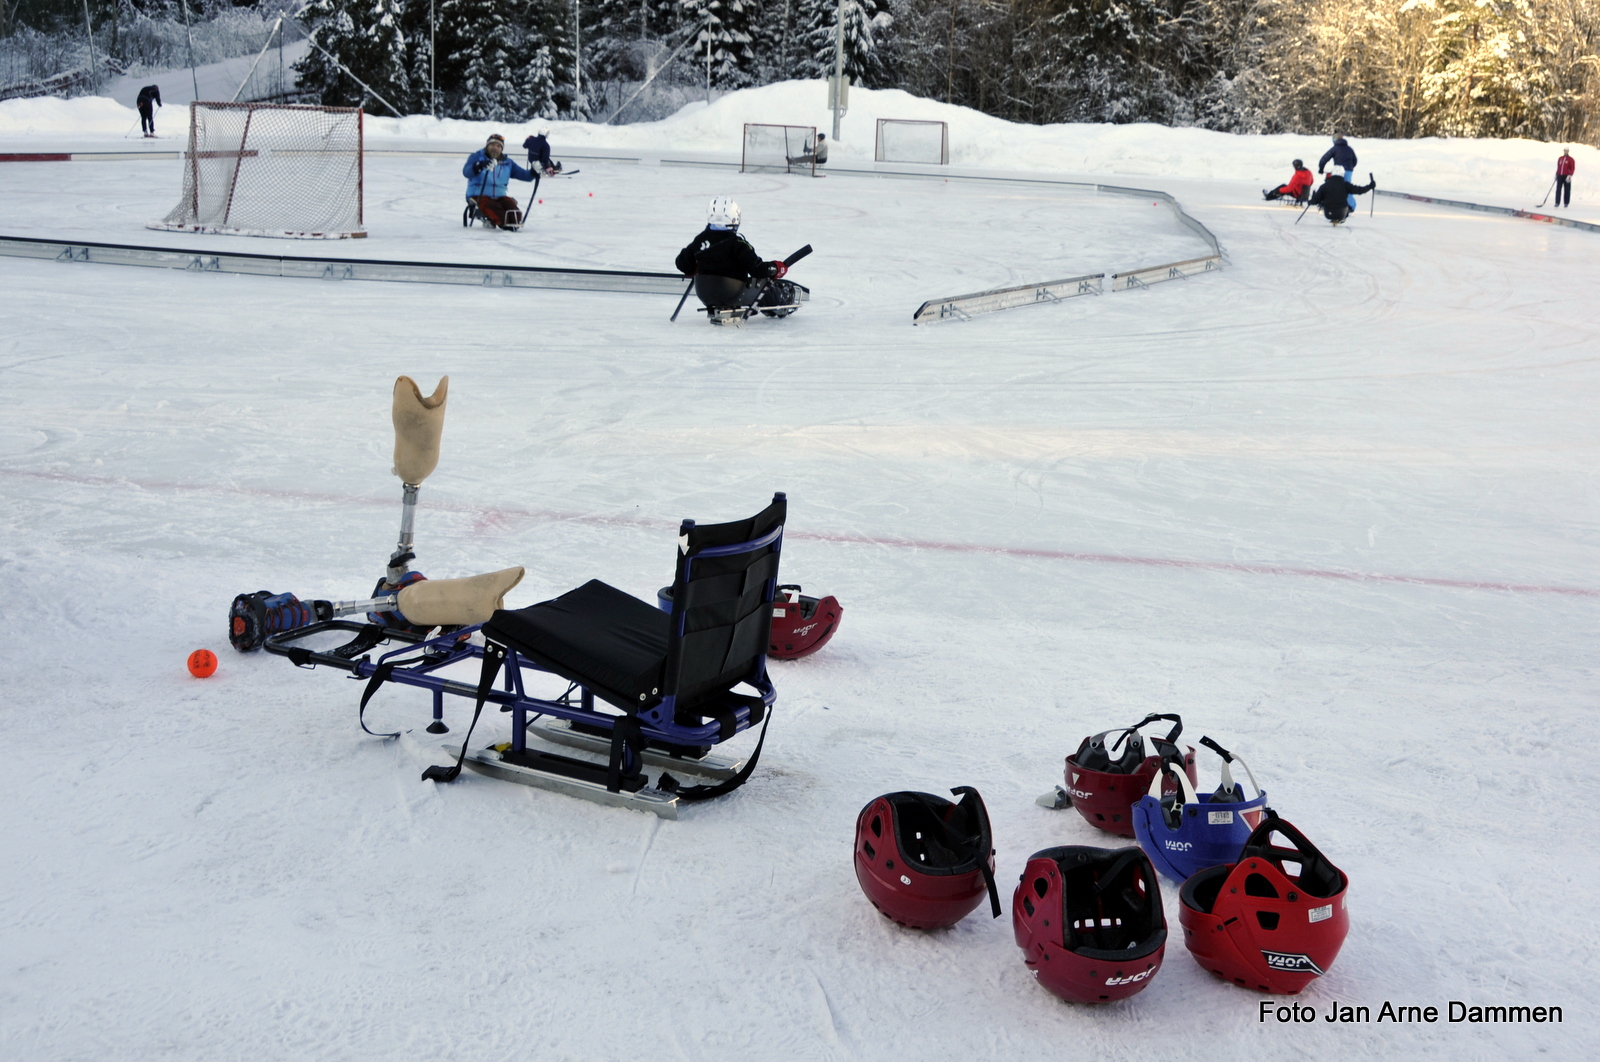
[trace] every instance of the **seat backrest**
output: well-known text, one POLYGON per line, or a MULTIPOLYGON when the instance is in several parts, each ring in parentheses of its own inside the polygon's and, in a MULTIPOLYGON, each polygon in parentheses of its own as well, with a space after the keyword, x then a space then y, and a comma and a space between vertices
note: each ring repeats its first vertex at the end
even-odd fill
POLYGON ((764 511, 746 520, 703 526, 687 520, 681 525, 673 593, 672 622, 664 692, 675 697, 676 709, 689 709, 742 681, 763 681, 787 500, 780 491, 764 511))
POLYGON ((743 281, 728 277, 700 274, 695 278, 695 289, 697 297, 707 306, 714 308, 730 308, 737 307, 747 284, 743 281))

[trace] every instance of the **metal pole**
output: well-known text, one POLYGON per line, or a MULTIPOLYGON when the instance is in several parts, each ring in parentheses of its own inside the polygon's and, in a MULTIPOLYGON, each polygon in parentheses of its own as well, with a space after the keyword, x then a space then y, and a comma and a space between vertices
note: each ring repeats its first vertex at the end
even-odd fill
POLYGON ((707 27, 706 70, 706 100, 708 107, 711 102, 711 43, 710 24, 708 20, 707 27))
POLYGON ((435 6, 434 0, 430 0, 430 53, 429 80, 430 102, 430 115, 437 118, 436 109, 436 29, 435 6))
POLYGON ((93 37, 92 23, 90 19, 88 0, 84 0, 83 4, 90 57, 90 76, 89 83, 92 90, 95 86, 95 72, 96 64, 93 37))
POLYGON ((582 92, 581 81, 581 29, 579 0, 573 0, 574 64, 574 109, 577 109, 582 92))
POLYGON ((845 0, 838 0, 838 22, 836 30, 836 52, 835 61, 833 118, 832 135, 836 144, 840 139, 841 109, 843 101, 843 40, 845 0))
POLYGON ((189 64, 191 68, 191 73, 194 101, 198 101, 200 97, 195 69, 193 52, 192 31, 187 3, 187 0, 183 0, 182 6, 184 14, 186 30, 189 64))

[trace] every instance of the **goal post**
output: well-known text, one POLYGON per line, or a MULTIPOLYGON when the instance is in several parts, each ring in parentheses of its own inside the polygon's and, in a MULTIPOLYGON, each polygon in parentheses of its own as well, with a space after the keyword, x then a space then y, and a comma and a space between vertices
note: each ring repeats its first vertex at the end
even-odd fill
POLYGON ((771 172, 799 173, 815 176, 816 127, 808 126, 746 123, 744 127, 741 172, 771 172))
POLYGON ((944 121, 879 119, 876 124, 875 161, 879 162, 945 165, 949 163, 948 126, 944 121))
POLYGON ((184 184, 180 203, 161 221, 148 223, 153 229, 309 239, 363 238, 363 110, 284 104, 193 102, 188 147, 184 159, 184 184))

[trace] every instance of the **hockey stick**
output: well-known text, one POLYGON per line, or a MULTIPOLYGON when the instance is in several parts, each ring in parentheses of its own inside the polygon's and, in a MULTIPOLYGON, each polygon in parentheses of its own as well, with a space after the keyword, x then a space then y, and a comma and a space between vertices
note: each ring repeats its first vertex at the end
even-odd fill
POLYGON ((1375 215, 1376 190, 1376 184, 1374 175, 1369 170, 1369 182, 1372 186, 1372 197, 1369 201, 1369 220, 1375 215))
POLYGON ((675 322, 690 292, 693 288, 695 283, 695 278, 691 277, 679 302, 670 319, 670 322, 675 322))
POLYGON ((1546 202, 1554 188, 1557 180, 1553 178, 1550 188, 1546 192, 1545 196, 1535 209, 1540 209, 1544 207, 1546 202))
MULTIPOLYGON (((759 309, 759 301, 774 282, 776 278, 768 278, 763 281, 754 301, 746 308, 741 318, 747 320, 759 309)), ((813 250, 812 245, 806 244, 782 261, 785 271, 794 264, 811 254, 813 250)))
POLYGON ((1302 210, 1300 214, 1297 218, 1294 224, 1298 225, 1299 220, 1301 220, 1312 204, 1309 198, 1306 205, 1302 210))

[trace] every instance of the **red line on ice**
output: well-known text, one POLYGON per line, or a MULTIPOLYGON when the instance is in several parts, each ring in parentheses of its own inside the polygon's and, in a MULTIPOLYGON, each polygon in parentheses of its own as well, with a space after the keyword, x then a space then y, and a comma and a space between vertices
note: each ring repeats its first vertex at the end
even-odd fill
MULTIPOLYGON (((1283 575, 1357 582, 1371 582, 1600 598, 1600 589, 1294 567, 1283 565, 1197 560, 924 540, 894 539, 795 530, 786 532, 787 539, 964 554, 982 554, 1044 560, 1056 560, 1263 575, 1283 575)), ((295 490, 135 480, 0 468, 0 476, 43 480, 91 486, 129 486, 144 490, 226 494, 389 508, 395 500, 295 490)), ((516 517, 562 522, 657 529, 677 527, 676 522, 534 509, 488 508, 428 500, 424 508, 475 515, 484 523, 516 517)))

